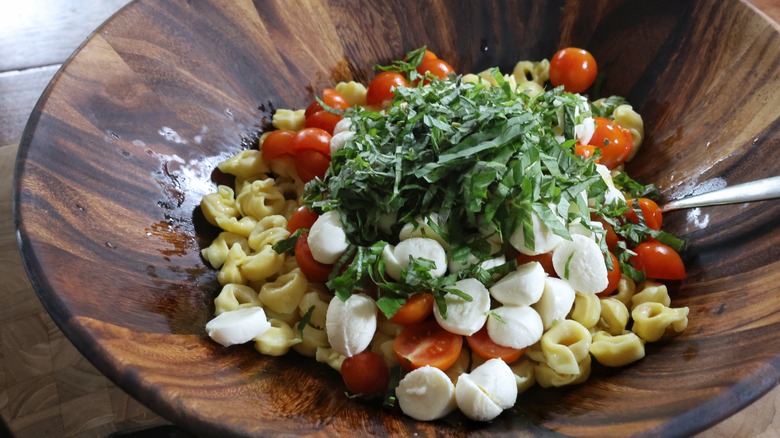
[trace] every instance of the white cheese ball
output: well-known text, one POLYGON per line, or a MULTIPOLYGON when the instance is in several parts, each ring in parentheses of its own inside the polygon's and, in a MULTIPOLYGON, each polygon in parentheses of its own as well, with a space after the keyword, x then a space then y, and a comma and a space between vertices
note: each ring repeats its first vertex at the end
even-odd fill
POLYGON ((421 421, 432 421, 446 416, 456 408, 455 387, 447 374, 437 368, 429 366, 425 366, 414 370, 405 375, 396 389, 396 396, 400 407, 404 414, 421 421))

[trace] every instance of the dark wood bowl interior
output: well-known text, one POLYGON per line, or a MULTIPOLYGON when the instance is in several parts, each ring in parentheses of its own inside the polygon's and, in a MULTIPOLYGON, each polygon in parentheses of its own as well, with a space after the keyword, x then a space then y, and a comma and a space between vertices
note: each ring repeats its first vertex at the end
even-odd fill
POLYGON ((434 0, 421 5, 400 1, 225 2, 215 1, 133 2, 95 32, 59 72, 35 108, 20 147, 15 180, 15 218, 23 261, 40 299, 70 340, 106 375, 155 411, 186 429, 205 435, 320 434, 475 435, 687 435, 706 428, 745 406, 777 384, 780 361, 780 202, 767 202, 669 213, 665 218, 668 230, 689 239, 687 280, 674 286, 673 305, 690 307, 690 327, 676 339, 650 345, 645 360, 617 370, 597 369, 586 384, 558 390, 533 389, 520 397, 517 406, 489 424, 477 424, 456 413, 438 422, 420 423, 374 404, 346 398, 339 376, 329 368, 293 353, 283 358, 264 358, 248 346, 223 348, 209 340, 204 331, 218 288, 216 273, 200 258, 199 249, 215 236, 198 211, 200 197, 214 189, 213 170, 219 161, 251 145, 259 132, 268 126, 274 108, 302 108, 319 90, 342 80, 368 81, 373 65, 395 59, 410 49, 426 44, 464 73, 495 66, 510 69, 517 60, 549 58, 560 46, 584 46, 596 56, 605 75, 603 94, 623 94, 645 118, 647 139, 628 170, 640 181, 657 184, 669 200, 709 187, 739 183, 780 174, 776 152, 780 146, 780 35, 776 26, 741 1, 627 1, 483 2, 434 0))

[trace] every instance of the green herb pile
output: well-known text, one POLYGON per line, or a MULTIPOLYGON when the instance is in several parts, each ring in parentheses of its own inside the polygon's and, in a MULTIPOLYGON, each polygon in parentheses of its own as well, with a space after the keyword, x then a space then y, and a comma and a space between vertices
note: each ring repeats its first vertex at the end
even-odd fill
MULTIPOLYGON (((351 247, 336 265, 328 285, 342 299, 375 283, 378 287, 378 307, 390 317, 413 292, 432 291, 442 311, 443 294, 460 292, 445 288, 461 278, 474 277, 489 285, 492 273, 512 271, 517 264, 513 261, 487 271, 472 263, 469 268, 442 278, 433 278, 427 273, 432 261, 414 258, 398 283, 387 278, 381 252, 385 245, 397 243, 400 226, 438 213, 438 221, 428 220, 428 224, 449 243, 452 258, 464 263, 471 254, 481 261, 495 257, 480 230, 494 230, 504 243, 515 230, 522 229, 526 245, 533 250, 532 214, 536 214, 551 231, 570 240, 568 224, 579 221, 596 233, 604 234, 602 229, 589 225, 592 211, 604 217, 631 246, 650 235, 678 249, 683 243, 667 233, 648 229, 636 205, 641 224, 620 225, 615 219, 632 207, 623 202, 603 206, 607 188, 592 158, 584 160, 574 154, 574 139, 574 126, 591 115, 608 116, 622 98, 608 98, 601 107, 592 109, 584 97, 555 88, 533 97, 514 89, 496 69, 492 74, 499 87, 464 82, 454 75, 445 80, 429 77, 430 84, 396 89, 395 99, 383 112, 353 107, 344 113, 356 135, 343 149, 333 154, 330 167, 323 180, 315 179, 306 185, 305 202, 317 211, 338 210, 351 247), (379 225, 390 218, 395 225, 388 234, 379 225), (588 208, 588 198, 595 200, 596 207, 588 208)), ((425 48, 407 54, 408 62, 399 61, 379 69, 405 72, 413 84, 418 77, 414 68, 425 48)), ((653 196, 654 187, 641 185, 622 173, 614 179, 617 186, 632 196, 653 196)), ((626 262, 632 254, 623 241, 615 250, 624 273, 640 281, 643 276, 626 262)), ((506 244, 500 253, 512 250, 506 244)))

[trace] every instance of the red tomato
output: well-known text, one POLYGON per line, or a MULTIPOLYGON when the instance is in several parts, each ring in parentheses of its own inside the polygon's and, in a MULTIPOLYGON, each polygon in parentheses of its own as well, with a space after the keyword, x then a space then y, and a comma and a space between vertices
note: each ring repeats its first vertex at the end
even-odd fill
MULTIPOLYGON (((346 110, 350 105, 344 96, 334 89, 327 88, 323 90, 323 94, 321 100, 329 107, 342 110, 346 110)), ((320 111, 324 110, 323 106, 315 100, 307 108, 303 116, 306 118, 320 111)))
POLYGON ((264 159, 274 159, 292 152, 290 145, 292 140, 296 136, 296 131, 286 130, 277 130, 271 132, 264 140, 261 146, 262 153, 264 159))
POLYGON ((326 282, 333 268, 333 265, 321 263, 315 260, 311 252, 308 242, 308 232, 304 232, 297 238, 295 249, 295 255, 297 263, 303 273, 310 282, 321 283, 326 282))
POLYGON ((404 76, 396 72, 382 72, 372 79, 368 86, 366 98, 367 104, 372 106, 377 105, 381 105, 384 101, 393 99, 395 95, 393 89, 397 87, 407 87, 408 83, 404 76))
POLYGON ((593 56, 585 50, 577 48, 565 48, 555 53, 550 62, 549 71, 550 82, 556 87, 562 85, 567 92, 576 93, 580 93, 588 89, 594 83, 598 70, 596 62, 593 56))
POLYGON ((672 280, 682 280, 686 277, 685 267, 679 254, 672 248, 657 241, 646 241, 638 245, 632 250, 638 254, 628 260, 634 268, 645 272, 646 277, 653 279, 672 280))
POLYGON ((605 220, 600 216, 594 213, 591 216, 591 220, 600 222, 606 231, 606 237, 605 235, 607 245, 610 250, 614 249, 618 242, 618 237, 612 225, 605 220))
POLYGON ((323 178, 330 164, 330 157, 315 150, 304 149, 299 151, 295 155, 295 168, 298 175, 304 183, 308 182, 316 177, 323 178))
POLYGON ((454 68, 450 64, 443 60, 437 58, 422 59, 422 61, 416 70, 420 75, 424 75, 429 72, 440 79, 445 79, 452 73, 454 73, 454 68))
POLYGON ((630 208, 623 216, 635 224, 639 224, 639 220, 638 216, 634 210, 634 200, 638 203, 646 224, 650 228, 654 230, 660 230, 662 225, 662 212, 656 202, 648 198, 639 198, 635 200, 628 199, 627 202, 630 208))
MULTIPOLYGON (((423 55, 422 60, 432 59, 436 59, 438 58, 436 54, 433 52, 427 49, 423 55)), ((406 63, 407 59, 405 56, 403 59, 406 63)))
POLYGON ((552 252, 551 252, 541 254, 532 256, 523 254, 519 254, 516 258, 518 265, 522 265, 534 261, 536 261, 540 263, 547 274, 552 277, 559 277, 555 271, 552 261, 552 252))
POLYGON ((623 129, 616 123, 608 119, 600 117, 595 117, 595 131, 588 144, 597 147, 601 150, 601 158, 597 161, 610 169, 615 168, 624 162, 627 158, 631 151, 631 142, 627 140, 623 129))
POLYGON ((319 216, 317 213, 311 210, 306 206, 301 206, 291 215, 287 223, 286 230, 292 233, 301 228, 310 229, 319 216))
POLYGON ((346 386, 350 393, 355 394, 373 394, 384 393, 387 389, 390 378, 390 373, 389 368, 382 358, 378 354, 371 351, 365 351, 345 359, 342 364, 341 369, 342 377, 346 386))
POLYGON ((622 276, 622 271, 620 267, 619 262, 616 256, 612 252, 608 252, 611 259, 613 268, 608 271, 608 284, 606 288, 602 291, 597 294, 601 297, 607 297, 613 293, 617 288, 620 280, 622 276))
POLYGON ((418 323, 428 318, 432 313, 435 300, 431 294, 427 293, 420 293, 411 296, 403 306, 390 318, 390 322, 400 325, 406 326, 418 323))
POLYGON ((524 353, 525 349, 520 349, 502 346, 494 342, 489 336, 486 325, 482 329, 470 336, 465 337, 472 351, 482 358, 486 360, 498 358, 509 364, 515 361, 524 353))
POLYGON ((584 159, 587 159, 595 154, 595 146, 589 145, 583 145, 579 143, 575 145, 574 151, 575 155, 576 155, 584 159))
POLYGON ((342 116, 338 114, 332 113, 325 110, 321 110, 305 118, 305 128, 319 128, 325 131, 329 134, 332 135, 337 123, 342 120, 342 116))
POLYGON ((305 128, 297 132, 290 143, 290 148, 295 156, 302 150, 313 150, 330 156, 330 145, 331 135, 321 128, 309 127, 310 128, 305 128))
POLYGON ((454 334, 444 330, 435 320, 431 320, 403 328, 393 342, 394 351, 401 365, 405 370, 410 371, 428 365, 438 368, 444 371, 454 364, 459 357, 463 342, 461 335, 454 334))

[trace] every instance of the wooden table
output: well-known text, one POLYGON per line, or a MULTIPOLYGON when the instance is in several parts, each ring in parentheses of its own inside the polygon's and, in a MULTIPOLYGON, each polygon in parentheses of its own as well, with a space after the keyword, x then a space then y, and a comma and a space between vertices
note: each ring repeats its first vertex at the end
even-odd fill
MULTIPOLYGON (((112 432, 167 424, 164 420, 130 397, 103 376, 70 344, 43 309, 26 276, 18 253, 11 210, 13 169, 19 141, 30 112, 47 83, 71 53, 97 26, 129 0, 82 1, 78 0, 27 0, 20 2, 0 1, 0 277, 0 415, 18 437, 61 436, 106 436, 112 432)), ((739 413, 703 433, 700 437, 717 437, 780 436, 780 386, 739 413)), ((780 0, 751 0, 753 5, 780 23, 780 0)))

